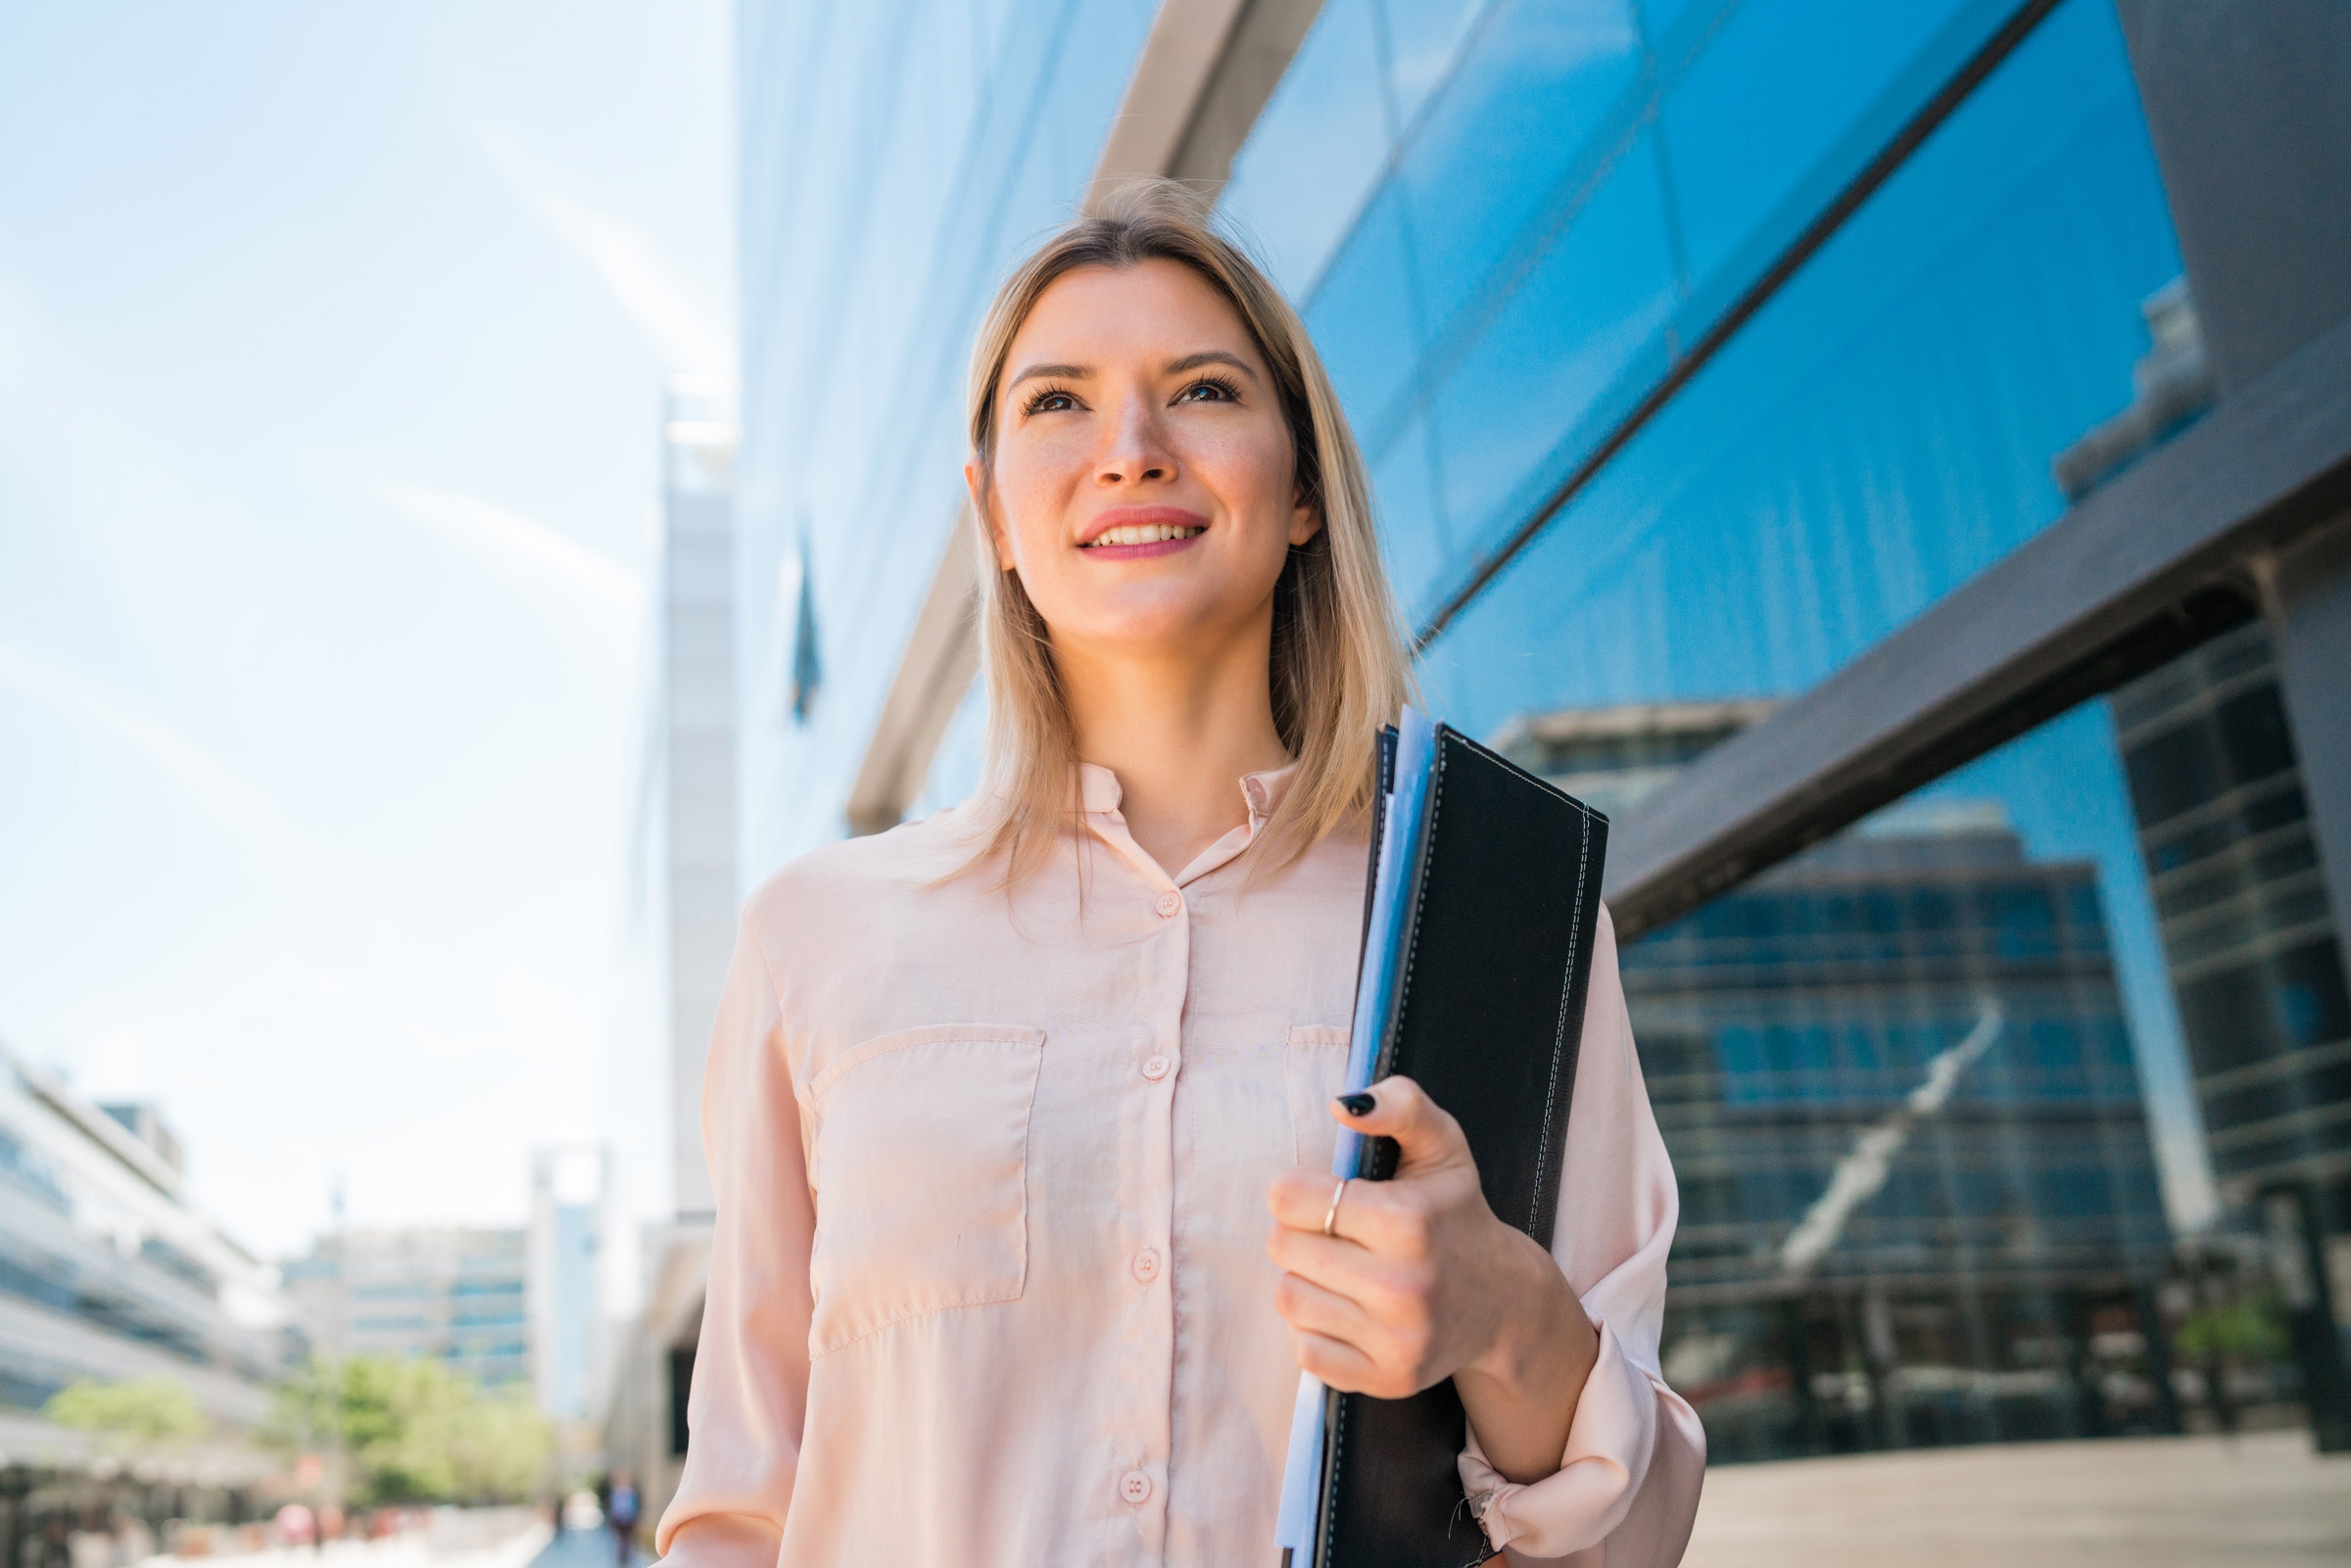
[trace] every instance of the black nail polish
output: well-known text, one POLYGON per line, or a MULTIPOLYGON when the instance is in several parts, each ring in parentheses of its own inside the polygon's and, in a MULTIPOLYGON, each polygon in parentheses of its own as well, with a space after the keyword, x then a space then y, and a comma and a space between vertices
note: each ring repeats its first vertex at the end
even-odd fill
POLYGON ((1376 1106, 1375 1096, 1368 1092, 1359 1092, 1336 1097, 1341 1107, 1350 1115, 1359 1117, 1369 1114, 1376 1106))

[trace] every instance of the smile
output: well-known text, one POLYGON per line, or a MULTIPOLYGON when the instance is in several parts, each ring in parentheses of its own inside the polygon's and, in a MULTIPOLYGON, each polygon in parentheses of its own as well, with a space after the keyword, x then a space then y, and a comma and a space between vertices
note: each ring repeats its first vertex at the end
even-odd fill
POLYGON ((1107 530, 1083 546, 1090 549, 1111 546, 1129 546, 1191 539, 1206 531, 1202 528, 1165 525, 1131 525, 1107 530))

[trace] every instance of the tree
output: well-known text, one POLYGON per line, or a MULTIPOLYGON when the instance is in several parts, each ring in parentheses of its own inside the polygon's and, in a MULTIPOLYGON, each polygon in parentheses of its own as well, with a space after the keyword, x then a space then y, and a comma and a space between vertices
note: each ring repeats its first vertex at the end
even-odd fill
POLYGON ((203 1436, 210 1424, 193 1396, 180 1384, 164 1376, 111 1383, 79 1379, 49 1399, 43 1413, 59 1426, 110 1434, 141 1443, 161 1443, 203 1436))
POLYGON ((2229 1305, 2203 1307, 2187 1316, 2175 1335, 2175 1348, 2183 1356, 2197 1362, 2228 1360, 2254 1363, 2283 1359, 2290 1348, 2290 1336, 2273 1295, 2265 1294, 2229 1305))
POLYGON ((351 1465, 353 1501, 362 1503, 520 1500, 538 1484, 552 1449, 552 1433, 520 1387, 485 1392, 470 1380, 429 1359, 361 1355, 337 1364, 314 1361, 280 1389, 270 1434, 281 1447, 298 1451, 340 1444, 351 1465))

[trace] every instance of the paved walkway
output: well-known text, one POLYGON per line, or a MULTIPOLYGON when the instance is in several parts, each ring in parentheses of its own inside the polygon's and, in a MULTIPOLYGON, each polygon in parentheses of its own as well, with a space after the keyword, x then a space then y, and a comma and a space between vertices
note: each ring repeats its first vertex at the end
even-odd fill
MULTIPOLYGON (((601 1528, 584 1531, 568 1530, 555 1534, 529 1563, 528 1568, 619 1568, 616 1543, 610 1531, 601 1528)), ((652 1563, 651 1555, 639 1546, 633 1551, 632 1564, 639 1568, 652 1563)))
POLYGON ((2303 1431, 2256 1434, 2239 1440, 2202 1437, 1985 1447, 1721 1467, 1709 1471, 1686 1568, 2304 1568, 2351 1565, 2351 1455, 2318 1457, 2303 1431))
MULTIPOLYGON (((543 1558, 551 1537, 549 1526, 535 1521, 528 1509, 457 1510, 444 1517, 437 1542, 433 1532, 417 1531, 379 1541, 338 1541, 318 1552, 309 1545, 273 1547, 255 1553, 218 1553, 189 1560, 163 1553, 147 1558, 141 1568, 185 1568, 197 1561, 209 1568, 526 1568, 543 1558)), ((614 1568, 609 1544, 595 1562, 553 1562, 549 1568, 614 1568)), ((610 1539, 599 1531, 595 1539, 607 1544, 610 1539)))

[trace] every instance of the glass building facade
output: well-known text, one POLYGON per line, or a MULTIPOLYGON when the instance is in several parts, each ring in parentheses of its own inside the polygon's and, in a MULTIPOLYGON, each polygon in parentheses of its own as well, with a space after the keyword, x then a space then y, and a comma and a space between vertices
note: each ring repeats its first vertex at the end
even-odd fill
POLYGON ((55 1076, 0 1049, 0 1409, 36 1409, 72 1382, 164 1378, 185 1387, 212 1419, 236 1427, 256 1426, 269 1411, 269 1386, 292 1370, 303 1347, 267 1268, 186 1201, 177 1143, 149 1107, 99 1108, 82 1101, 55 1076))
MULTIPOLYGON (((1667 1375, 1703 1417, 1717 1460, 1943 1442, 2090 1435, 2176 1425, 2154 1293, 2171 1249, 2094 866, 2029 860, 1998 800, 1939 799, 1885 811, 1623 950, 1627 1003, 1652 1099, 1679 1178, 1682 1212, 1671 1261, 1667 1375)), ((1588 801, 1625 812, 1764 707, 1695 702, 1538 715, 1505 732, 1509 754, 1588 801)))
POLYGON ((286 1287, 319 1356, 334 1362, 356 1355, 431 1359, 487 1387, 529 1382, 533 1372, 529 1232, 519 1228, 425 1227, 399 1231, 348 1230, 319 1238, 309 1253, 282 1265, 286 1287))
MULTIPOLYGON (((1260 252, 1314 332, 1372 470, 1385 551, 1439 717, 1526 756, 1634 826, 1730 737, 1757 734, 2228 413, 2201 349, 2191 264, 2150 121, 2143 62, 2112 0, 1325 0, 1218 164, 1161 167, 1214 180, 1222 220, 1260 252)), ((2156 1302, 2176 1234, 2238 1223, 2269 1179, 2313 1181, 2342 1229, 2351 1102, 2339 940, 2312 828, 2288 823, 2294 738, 2280 703, 2255 715, 2264 591, 2232 578, 2235 611, 2108 678, 2085 661, 1990 739, 1910 756, 1894 806, 1821 823, 1810 850, 1631 927, 1622 957, 1644 1060, 1684 1185, 1665 1354, 1728 1456, 2155 1428, 2178 1421, 2156 1302), (1898 1149, 1839 1215, 1820 1209, 1857 1152, 1899 1124, 1898 1149)), ((963 356, 990 286, 1029 240, 1075 212, 1154 71, 1154 6, 908 6, 851 13, 781 1, 744 7, 744 421, 737 564, 744 888, 817 840, 885 824, 850 807, 939 598, 942 546, 959 523, 963 356)), ((978 777, 980 696, 963 696, 922 746, 917 812, 962 797, 978 777)))
POLYGON ((2253 622, 2120 690, 2112 699, 2167 959, 2179 994, 2199 1103, 2219 1179, 2241 1203, 2268 1181, 2339 1163, 2351 1148, 2351 1001, 2289 722, 2279 693, 2273 640, 2253 622))

